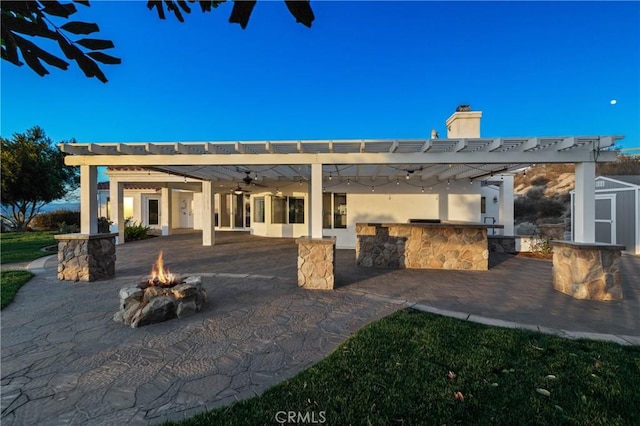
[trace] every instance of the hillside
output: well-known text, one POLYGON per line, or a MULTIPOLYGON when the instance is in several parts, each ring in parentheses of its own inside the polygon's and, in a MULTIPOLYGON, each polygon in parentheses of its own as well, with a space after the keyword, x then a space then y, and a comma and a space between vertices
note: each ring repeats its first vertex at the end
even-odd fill
MULTIPOLYGON (((539 189, 543 189, 545 196, 563 195, 567 194, 574 189, 575 179, 575 169, 573 164, 543 164, 532 166, 526 170, 526 173, 521 173, 514 177, 514 190, 516 195, 526 195, 529 190, 535 187, 539 189)), ((598 163, 596 166, 596 176, 635 175, 640 175, 640 157, 636 156, 622 155, 618 155, 618 161, 611 163, 598 163)))
MULTIPOLYGON (((543 164, 531 166, 514 177, 514 190, 516 197, 514 204, 514 214, 516 223, 528 222, 533 223, 560 223, 570 215, 570 199, 569 192, 575 188, 575 168, 573 164, 543 164)), ((624 155, 618 155, 618 161, 611 163, 600 163, 596 165, 596 176, 635 175, 640 175, 640 157, 624 155)))

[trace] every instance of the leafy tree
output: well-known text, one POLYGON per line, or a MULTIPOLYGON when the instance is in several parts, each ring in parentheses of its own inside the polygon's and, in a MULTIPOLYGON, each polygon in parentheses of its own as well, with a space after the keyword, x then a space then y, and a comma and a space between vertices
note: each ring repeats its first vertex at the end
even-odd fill
MULTIPOLYGON (((95 77, 106 84, 107 79, 97 63, 108 64, 121 64, 121 59, 106 54, 101 51, 112 48, 114 44, 109 40, 90 38, 81 38, 73 41, 70 35, 84 35, 100 32, 97 24, 69 20, 77 11, 75 3, 90 7, 88 0, 75 0, 71 3, 61 3, 57 0, 5 1, 0 2, 1 22, 1 58, 19 66, 24 64, 20 58, 41 77, 50 73, 41 62, 67 71, 69 63, 61 58, 40 47, 25 37, 42 37, 55 41, 66 58, 76 62, 87 77, 95 77), (69 21, 60 26, 54 24, 52 17, 69 21)), ((153 0, 146 3, 149 10, 156 9, 159 19, 165 19, 165 10, 175 16, 180 22, 184 22, 183 14, 191 14, 191 7, 186 3, 194 3, 196 0, 153 0)), ((309 0, 285 0, 286 5, 296 20, 309 28, 315 18, 309 0)), ((245 30, 256 2, 255 0, 234 0, 229 22, 238 24, 245 30)), ((198 0, 201 12, 209 12, 227 0, 198 0)))
POLYGON ((11 139, 1 138, 1 203, 3 207, 2 220, 18 230, 24 230, 45 204, 52 201, 63 197, 69 191, 79 187, 79 172, 77 168, 66 166, 64 162, 64 155, 41 128, 36 126, 23 133, 15 133, 11 139))

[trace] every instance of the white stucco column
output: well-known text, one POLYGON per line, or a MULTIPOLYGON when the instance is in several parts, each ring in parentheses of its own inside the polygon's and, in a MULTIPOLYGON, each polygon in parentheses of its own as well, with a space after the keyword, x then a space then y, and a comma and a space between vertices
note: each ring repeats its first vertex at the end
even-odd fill
POLYGON ((574 211, 575 215, 574 226, 575 224, 574 236, 576 242, 591 243, 595 243, 595 162, 575 163, 575 207, 574 211))
POLYGON ((514 177, 511 175, 502 175, 502 183, 499 190, 500 203, 499 208, 499 223, 503 225, 503 235, 508 236, 514 236, 514 177))
POLYGON ((98 212, 97 191, 97 166, 80 166, 81 218, 80 222, 81 234, 98 234, 98 229, 97 217, 98 212))
POLYGON ((110 178, 110 202, 110 220, 112 223, 110 227, 111 232, 119 234, 116 237, 116 244, 124 244, 124 231, 125 227, 124 220, 124 183, 110 178))
POLYGON ((310 202, 310 212, 309 216, 310 220, 309 229, 309 236, 312 238, 316 238, 320 239, 323 237, 322 218, 322 188, 323 184, 322 179, 322 164, 316 163, 311 165, 310 202))
POLYGON ((438 196, 438 217, 441 221, 445 221, 449 219, 449 204, 448 206, 449 201, 448 196, 449 194, 447 190, 440 189, 438 196))
POLYGON ((167 187, 161 187, 161 222, 162 236, 166 236, 171 235, 172 213, 172 192, 171 188, 168 184, 167 187))
POLYGON ((202 181, 202 232, 203 246, 211 246, 215 244, 214 208, 215 195, 211 181, 202 181))

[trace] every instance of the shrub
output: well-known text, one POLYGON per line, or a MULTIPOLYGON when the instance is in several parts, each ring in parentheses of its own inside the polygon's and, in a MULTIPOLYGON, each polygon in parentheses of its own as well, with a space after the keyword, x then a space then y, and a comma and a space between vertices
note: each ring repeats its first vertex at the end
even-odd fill
POLYGON ((80 223, 80 212, 67 210, 56 210, 56 211, 38 214, 32 221, 30 226, 39 230, 59 230, 62 223, 70 226, 74 225, 78 227, 80 223))
POLYGON ((514 199, 514 217, 518 219, 522 219, 524 220, 529 219, 533 219, 536 214, 536 207, 534 201, 527 197, 518 197, 514 199))
POLYGON ((531 185, 536 186, 546 186, 550 181, 547 177, 543 176, 537 176, 531 181, 531 185))
POLYGON ((99 217, 98 220, 98 232, 101 233, 109 233, 110 231, 110 226, 113 222, 108 219, 105 217, 99 217))
POLYGON ((544 195, 544 189, 542 188, 537 187, 533 187, 527 192, 526 197, 532 200, 537 200, 541 199, 544 195))
POLYGON ((67 234, 76 233, 80 232, 80 229, 78 225, 74 224, 67 225, 65 222, 60 222, 62 223, 58 223, 58 232, 62 234, 67 234))
POLYGON ((547 197, 543 197, 538 200, 537 211, 539 218, 558 217, 562 216, 565 211, 565 205, 560 201, 554 198, 547 197))
POLYGON ((535 235, 539 232, 537 227, 532 223, 528 222, 523 222, 517 225, 516 224, 515 231, 516 235, 535 235))
POLYGON ((543 237, 537 234, 531 241, 530 245, 530 249, 532 253, 537 254, 543 257, 550 257, 553 253, 553 249, 550 242, 551 238, 547 237, 543 237))
POLYGON ((133 241, 145 239, 150 238, 149 232, 151 227, 145 226, 141 223, 138 223, 130 218, 125 219, 125 231, 124 233, 125 241, 133 241))

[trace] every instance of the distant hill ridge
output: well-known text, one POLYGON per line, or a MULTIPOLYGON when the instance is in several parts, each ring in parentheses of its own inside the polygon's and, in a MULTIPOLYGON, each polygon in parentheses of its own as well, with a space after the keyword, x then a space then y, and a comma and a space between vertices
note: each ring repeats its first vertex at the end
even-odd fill
MULTIPOLYGON (((573 164, 542 164, 532 166, 526 170, 526 174, 522 172, 514 177, 514 191, 516 195, 525 195, 533 188, 539 188, 544 189, 544 195, 550 197, 556 195, 565 195, 575 188, 575 168, 573 164)), ((617 176, 640 176, 640 157, 635 157, 627 155, 618 155, 618 161, 611 163, 598 163, 596 166, 596 176, 610 176, 614 178, 617 176)))

